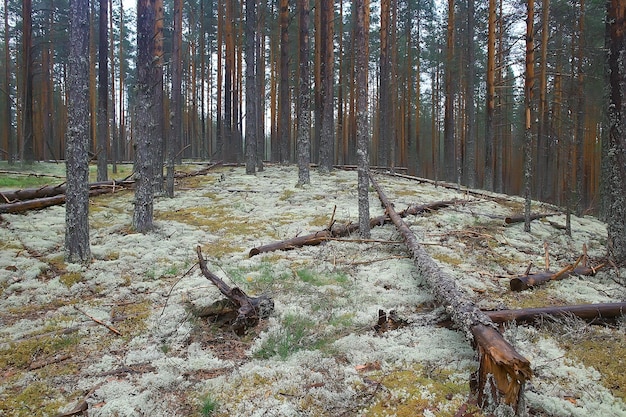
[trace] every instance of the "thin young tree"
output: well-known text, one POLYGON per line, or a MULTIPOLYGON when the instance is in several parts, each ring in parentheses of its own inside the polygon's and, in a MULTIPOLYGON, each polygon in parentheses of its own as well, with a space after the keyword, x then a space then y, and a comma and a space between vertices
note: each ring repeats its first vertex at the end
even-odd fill
POLYGON ((610 254, 617 263, 626 263, 626 137, 624 133, 626 126, 626 69, 623 63, 623 58, 626 53, 626 0, 609 0, 607 4, 607 36, 609 93, 608 112, 608 132, 607 143, 603 148, 605 189, 607 192, 605 205, 607 217, 608 245, 610 254))
POLYGON ((299 37, 300 59, 300 77, 298 101, 297 136, 298 185, 310 184, 310 172, 309 168, 310 162, 311 135, 310 126, 310 96, 311 92, 310 83, 310 66, 309 25, 309 0, 298 0, 299 12, 299 19, 300 33, 299 37))
POLYGON ((453 66, 455 43, 454 39, 455 23, 455 2, 452 0, 448 0, 448 17, 446 43, 445 89, 444 116, 444 157, 443 161, 444 165, 444 178, 448 181, 455 181, 455 177, 457 165, 456 159, 454 107, 455 97, 456 93, 455 88, 455 81, 453 77, 453 66))
POLYGON ((289 147, 290 139, 290 131, 291 117, 290 113, 289 74, 289 38, 288 34, 289 16, 289 4, 288 0, 280 0, 279 27, 280 25, 280 74, 279 97, 279 148, 280 152, 279 161, 282 163, 288 163, 290 159, 290 151, 289 147))
POLYGON ((65 240, 66 259, 71 262, 87 262, 90 258, 88 213, 89 209, 89 188, 88 184, 89 166, 89 159, 88 154, 90 122, 89 117, 88 87, 89 61, 89 0, 72 0, 70 8, 70 35, 68 65, 68 122, 66 134, 66 217, 65 240))
POLYGON ((16 150, 15 141, 11 122, 12 118, 12 101, 10 93, 11 89, 11 85, 10 81, 11 75, 11 61, 9 49, 10 42, 9 29, 9 21, 8 0, 4 0, 4 74, 3 87, 4 91, 3 96, 4 105, 3 124, 3 141, 1 145, 5 147, 7 154, 7 159, 10 166, 14 163, 16 150))
POLYGON ((136 86, 137 96, 136 101, 135 144, 135 171, 136 181, 133 226, 138 232, 145 233, 153 229, 153 209, 154 191, 153 187, 154 169, 153 165, 155 148, 156 144, 155 137, 158 125, 154 117, 155 98, 154 87, 157 82, 157 75, 156 62, 153 55, 156 12, 155 0, 138 0, 137 5, 137 82, 136 86))
POLYGON ((334 160, 334 135, 335 131, 334 126, 334 67, 333 63, 334 49, 334 44, 333 40, 334 36, 333 26, 334 18, 334 0, 321 0, 320 38, 321 44, 321 62, 320 66, 321 82, 321 118, 320 133, 319 156, 319 169, 323 172, 329 172, 332 168, 334 160))
POLYGON ((370 238, 369 208, 369 130, 367 90, 368 86, 368 80, 367 67, 368 63, 367 44, 369 40, 369 23, 368 18, 369 0, 354 0, 355 24, 355 75, 357 88, 356 93, 356 113, 358 177, 359 233, 364 238, 370 238))
POLYGON ((97 125, 97 147, 96 151, 97 157, 97 181, 106 181, 108 177, 107 168, 107 151, 109 140, 108 105, 108 29, 108 0, 99 0, 99 30, 98 53, 98 102, 97 125))
POLYGON ((487 51, 486 95, 486 112, 485 135, 485 166, 483 182, 483 187, 488 190, 494 190, 494 162, 493 153, 495 137, 495 68, 496 30, 496 0, 489 0, 488 13, 488 28, 487 51))

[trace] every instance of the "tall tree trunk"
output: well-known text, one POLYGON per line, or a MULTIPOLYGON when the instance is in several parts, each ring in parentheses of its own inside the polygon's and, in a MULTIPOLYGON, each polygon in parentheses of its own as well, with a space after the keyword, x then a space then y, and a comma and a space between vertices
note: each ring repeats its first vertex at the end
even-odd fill
POLYGON ((89 105, 88 96, 89 88, 88 84, 89 64, 89 0, 72 0, 70 10, 70 26, 68 90, 69 97, 68 106, 68 124, 66 134, 66 180, 67 184, 66 195, 66 217, 65 240, 66 259, 71 262, 87 262, 90 258, 88 211, 89 211, 89 188, 88 184, 89 166, 88 148, 89 144, 89 105))
POLYGON ((5 57, 4 67, 5 71, 3 84, 4 88, 4 110, 3 137, 3 141, 2 145, 7 152, 8 153, 7 158, 9 165, 13 165, 15 161, 17 149, 12 127, 12 108, 10 76, 11 70, 11 59, 9 51, 9 44, 10 40, 9 33, 8 6, 8 0, 4 0, 4 59, 5 57))
POLYGON ((548 139, 549 141, 548 122, 547 83, 547 64, 549 32, 549 18, 550 0, 542 0, 542 23, 541 50, 539 82, 539 92, 537 136, 537 171, 545 174, 536 176, 536 185, 538 198, 545 201, 551 197, 549 192, 548 183, 548 178, 552 175, 548 175, 550 165, 549 164, 548 139))
POLYGON ((156 22, 156 0, 138 0, 137 7, 137 82, 136 123, 135 140, 136 144, 135 169, 136 182, 135 195, 135 205, 133 219, 133 226, 139 233, 145 233, 153 229, 153 210, 154 190, 153 183, 155 167, 153 165, 155 160, 154 155, 159 142, 154 138, 157 134, 158 123, 155 119, 155 91, 154 86, 157 82, 158 73, 154 56, 154 37, 156 22))
POLYGON ((386 166, 391 165, 390 161, 392 134, 393 126, 390 119, 391 105, 391 71, 390 40, 391 0, 381 0, 380 31, 379 93, 378 130, 377 155, 377 164, 380 166, 386 166))
POLYGON ((448 13, 446 51, 445 82, 444 122, 444 178, 448 181, 454 181, 456 172, 455 143, 454 114, 455 89, 453 75, 454 45, 455 15, 454 9, 455 5, 453 0, 448 0, 448 13))
POLYGON ((113 174, 117 174, 118 147, 119 142, 118 138, 116 110, 116 93, 115 70, 114 66, 115 62, 114 57, 115 50, 114 45, 113 18, 113 4, 112 0, 108 0, 109 16, 109 31, 110 35, 109 40, 109 59, 111 79, 111 104, 110 125, 112 129, 110 147, 111 151, 112 171, 113 174))
POLYGON ((626 0, 609 0, 607 4, 607 27, 608 73, 610 92, 608 107, 608 118, 609 128, 607 145, 603 148, 604 152, 603 157, 606 161, 606 169, 603 173, 608 195, 606 195, 608 242, 609 253, 617 262, 622 263, 626 262, 626 140, 624 133, 626 126, 626 69, 624 65, 624 57, 626 53, 626 0))
POLYGON ((264 3, 258 3, 263 5, 263 7, 257 7, 258 15, 256 33, 255 32, 256 40, 256 72, 257 86, 256 97, 257 119, 257 158, 256 162, 258 171, 263 171, 264 168, 263 161, 265 157, 265 68, 265 33, 264 29, 265 17, 264 11, 266 7, 264 3))
POLYGON ((289 72, 289 42, 288 35, 289 13, 289 7, 288 0, 280 0, 280 11, 279 15, 280 31, 280 71, 279 100, 278 104, 279 112, 279 147, 280 152, 279 159, 280 163, 288 163, 290 160, 290 151, 289 147, 290 139, 290 115, 289 72))
POLYGON ((256 63, 255 57, 256 47, 255 29, 256 27, 256 14, 257 4, 256 0, 245 0, 246 13, 245 26, 245 53, 246 75, 246 120, 245 124, 246 160, 246 174, 254 174, 256 170, 256 166, 257 152, 256 148, 257 144, 257 122, 256 93, 257 82, 255 73, 256 63))
POLYGON ((32 46, 32 5, 31 0, 22 0, 22 14, 23 22, 22 49, 23 53, 22 60, 23 83, 22 96, 22 121, 23 125, 22 132, 23 137, 22 158, 27 164, 32 164, 35 158, 34 151, 34 136, 33 113, 33 79, 32 46))
POLYGON ((223 127, 224 115, 222 110, 223 84, 224 75, 222 62, 223 60, 224 14, 224 0, 217 0, 218 11, 217 20, 217 66, 216 70, 217 74, 216 112, 217 116, 216 125, 216 145, 215 154, 218 159, 224 159, 224 154, 225 148, 224 143, 225 141, 223 127))
POLYGON ((225 43, 226 49, 225 53, 226 59, 224 75, 224 159, 230 162, 234 160, 234 155, 233 134, 234 128, 233 124, 234 120, 233 116, 234 112, 234 85, 233 85, 235 70, 235 43, 233 37, 234 25, 233 0, 226 0, 224 29, 225 35, 225 43))
POLYGON ((367 10, 369 9, 369 0, 354 0, 353 4, 355 16, 355 75, 357 88, 356 93, 356 100, 357 150, 358 176, 359 233, 364 238, 370 238, 369 207, 369 129, 367 92, 368 80, 367 67, 369 60, 367 49, 369 26, 369 22, 367 10))
POLYGON ((171 68, 171 95, 169 125, 169 133, 167 143, 167 159, 166 192, 169 197, 174 197, 174 166, 177 154, 180 150, 182 131, 182 95, 181 91, 182 75, 182 0, 174 0, 173 21, 172 57, 171 68))
POLYGON ((153 43, 152 56, 155 63, 155 77, 153 86, 154 92, 154 102, 151 110, 155 113, 152 119, 156 122, 155 143, 153 156, 154 160, 153 165, 153 185, 155 193, 162 193, 164 181, 163 174, 165 143, 165 121, 163 85, 163 19, 164 15, 163 0, 154 0, 155 14, 155 19, 153 43))
POLYGON ((466 103, 467 126, 466 136, 465 169, 466 183, 470 188, 474 188, 476 184, 475 174, 476 170, 476 163, 475 159, 476 155, 476 138, 475 115, 475 67, 474 63, 475 59, 475 7, 474 0, 468 0, 468 6, 467 29, 468 37, 467 58, 466 103))
POLYGON ((531 225, 530 213, 531 207, 532 160, 533 137, 532 124, 532 111, 533 97, 534 75, 534 39, 533 35, 534 9, 534 0, 528 0, 527 7, 526 48, 525 71, 524 96, 525 110, 524 151, 524 187, 525 209, 525 221, 524 230, 530 233, 531 225))
POLYGON ((96 150, 97 158, 97 181, 106 181, 108 178, 107 167, 109 136, 108 109, 108 7, 108 0, 99 0, 99 31, 98 54, 98 102, 97 125, 97 146, 96 150))
POLYGON ((334 66, 333 62, 334 52, 334 33, 333 29, 334 21, 334 0, 321 0, 321 32, 320 36, 321 46, 321 59, 320 74, 322 86, 321 91, 321 109, 322 115, 320 129, 319 160, 319 167, 322 172, 329 172, 332 168, 334 157, 334 145, 335 141, 334 132, 334 66))
POLYGON ((310 160, 310 144, 311 140, 310 119, 310 57, 309 34, 309 0, 298 0, 299 12, 299 18, 300 34, 299 38, 300 58, 299 68, 300 70, 300 79, 298 99, 297 136, 298 185, 310 184, 310 174, 309 170, 310 160))
POLYGON ((583 96, 584 86, 584 40, 585 0, 580 0, 577 28, 578 35, 576 75, 576 97, 575 95, 576 109, 575 146, 576 154, 575 167, 576 173, 575 194, 576 198, 575 205, 575 211, 578 216, 583 215, 583 210, 587 203, 585 196, 587 195, 584 189, 585 179, 586 173, 584 169, 583 151, 585 139, 584 134, 585 114, 585 100, 583 96))

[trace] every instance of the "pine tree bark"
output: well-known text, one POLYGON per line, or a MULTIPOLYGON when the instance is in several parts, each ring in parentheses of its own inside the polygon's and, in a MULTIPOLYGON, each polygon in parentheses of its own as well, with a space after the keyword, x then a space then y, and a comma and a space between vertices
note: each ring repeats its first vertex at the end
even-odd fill
POLYGON ((369 189, 369 130, 367 90, 368 83, 367 68, 368 63, 367 44, 369 40, 369 24, 366 11, 369 7, 369 0, 354 0, 353 5, 356 14, 355 21, 355 54, 356 104, 357 143, 358 181, 359 232, 362 238, 370 238, 369 189))
POLYGON ((609 0, 607 4, 607 24, 608 74, 610 90, 608 106, 608 117, 609 129, 607 146, 603 147, 604 153, 603 157, 606 161, 606 169, 603 173, 608 193, 606 206, 609 254, 618 262, 622 263, 626 262, 626 138, 624 134, 626 127, 626 69, 623 58, 626 54, 626 0, 609 0))
POLYGON ((12 117, 12 102, 10 94, 11 89, 10 85, 11 63, 9 49, 8 45, 10 40, 9 34, 8 5, 8 0, 4 0, 4 71, 4 82, 3 82, 5 94, 4 93, 3 136, 3 140, 2 145, 8 154, 7 156, 8 164, 13 165, 15 161, 17 149, 11 123, 12 117))
POLYGON ((531 194, 532 172, 532 147, 533 149, 532 113, 534 78, 534 0, 528 0, 527 5, 526 49, 524 96, 525 109, 524 152, 524 167, 523 165, 524 179, 525 217, 524 232, 530 232, 531 228, 531 194))
POLYGON ((321 172, 331 172, 334 161, 335 132, 334 125, 334 66, 333 62, 334 52, 334 44, 333 40, 334 36, 333 26, 334 18, 334 0, 321 0, 321 19, 320 23, 321 59, 320 67, 321 87, 321 118, 319 152, 319 168, 321 172))
POLYGON ((90 258, 88 211, 89 211, 89 188, 88 184, 89 166, 88 148, 89 144, 89 102, 88 98, 89 86, 88 78, 89 70, 89 0, 72 0, 70 10, 70 51, 68 59, 69 70, 68 77, 68 125, 66 133, 66 217, 65 240, 66 259, 71 262, 87 262, 90 258))
POLYGON ((153 186, 154 172, 154 156, 156 143, 155 139, 158 124, 154 117, 155 98, 154 89, 157 79, 156 61, 153 59, 154 37, 156 10, 155 0, 138 0, 137 7, 137 82, 136 86, 137 92, 135 142, 135 172, 136 178, 135 205, 133 217, 133 226, 138 232, 145 233, 153 229, 153 210, 154 190, 153 186))
POLYGON ((475 188, 476 184, 475 176, 476 170, 476 145, 475 112, 475 67, 474 63, 475 59, 475 4, 474 0, 468 0, 467 21, 468 44, 467 51, 467 63, 466 67, 467 71, 466 82, 467 89, 466 94, 466 112, 467 120, 466 125, 467 129, 466 136, 466 147, 464 168, 466 183, 469 188, 475 188))
POLYGON ((279 161, 282 163, 289 163, 290 159, 290 126, 291 122, 290 112, 289 75, 289 39, 288 35, 289 13, 289 5, 288 0, 280 0, 280 11, 279 15, 280 31, 280 69, 279 100, 278 104, 279 112, 279 161))
POLYGON ((309 0, 298 0, 300 34, 299 38, 300 58, 300 78, 298 99, 297 136, 298 185, 310 184, 310 151, 311 145, 310 112, 310 97, 311 93, 310 80, 310 65, 309 0))
POLYGON ((448 0, 448 13, 446 51, 445 80, 444 124, 444 177, 446 181, 454 182, 456 173, 455 142, 454 110, 455 92, 453 73, 454 46, 455 14, 454 9, 455 5, 453 0, 448 0))
POLYGON ((392 126, 390 118, 391 106, 391 72, 390 35, 391 5, 391 0, 381 0, 380 25, 380 46, 379 69, 379 94, 378 117, 378 124, 377 157, 376 161, 379 166, 386 166, 390 165, 390 161, 392 134, 392 126))

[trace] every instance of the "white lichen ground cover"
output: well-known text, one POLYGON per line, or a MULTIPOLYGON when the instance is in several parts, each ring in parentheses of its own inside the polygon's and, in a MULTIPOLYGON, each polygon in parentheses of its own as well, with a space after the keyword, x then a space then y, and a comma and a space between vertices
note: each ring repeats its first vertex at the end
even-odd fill
MULTIPOLYGON (((39 416, 68 412, 86 398, 89 416, 176 416, 203 415, 230 416, 350 416, 481 415, 469 400, 469 379, 476 366, 474 352, 461 333, 441 325, 441 311, 413 266, 393 225, 374 228, 372 241, 359 241, 357 236, 316 246, 247 257, 250 248, 325 228, 336 206, 335 221, 358 222, 356 172, 337 171, 325 176, 312 172, 311 186, 296 188, 297 168, 272 166, 254 176, 244 175, 244 168, 219 168, 205 176, 182 180, 175 199, 160 197, 155 202, 155 232, 144 235, 131 232, 132 192, 92 198, 90 220, 93 261, 87 266, 63 263, 64 210, 62 206, 17 215, 1 215, 0 229, 0 416, 39 416), (200 245, 212 271, 252 295, 268 294, 276 301, 274 314, 242 338, 190 314, 189 304, 202 307, 222 297, 194 266, 196 245, 200 245), (377 335, 373 329, 379 310, 395 310, 409 325, 377 335), (87 317, 91 315, 122 332, 120 337, 87 317)), ((568 278, 525 293, 510 293, 508 275, 522 273, 531 261, 540 270, 544 264, 544 242, 548 243, 554 270, 574 262, 586 243, 592 263, 605 255, 606 228, 593 217, 572 218, 572 239, 545 220, 533 222, 532 234, 523 233, 521 224, 504 227, 501 217, 520 212, 521 202, 473 197, 457 191, 405 179, 379 176, 379 181, 397 209, 442 200, 460 199, 458 205, 407 220, 433 257, 483 309, 623 301, 626 291, 613 270, 600 271, 595 277, 568 278)), ((624 323, 594 327, 572 319, 556 324, 509 326, 504 335, 531 361, 535 375, 526 388, 525 405, 530 415, 561 416, 626 416, 621 375, 626 374, 626 357, 609 352, 610 363, 600 370, 576 357, 577 348, 592 339, 598 345, 624 339, 624 323)), ((375 193, 370 200, 372 217, 383 213, 375 193)), ((563 225, 564 215, 548 218, 563 225)))

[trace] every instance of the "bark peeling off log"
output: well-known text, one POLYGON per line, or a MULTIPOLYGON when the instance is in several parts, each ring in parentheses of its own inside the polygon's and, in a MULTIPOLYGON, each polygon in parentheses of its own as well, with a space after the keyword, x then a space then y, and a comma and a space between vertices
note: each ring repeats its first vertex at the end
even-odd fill
POLYGON ((402 233, 419 275, 425 279, 432 289, 437 300, 444 304, 454 323, 465 332, 468 339, 474 341, 478 349, 480 364, 478 372, 478 385, 475 390, 478 394, 480 404, 487 409, 503 405, 518 414, 525 381, 533 375, 529 361, 517 352, 502 336, 496 329, 492 320, 472 303, 458 287, 455 281, 443 271, 419 244, 415 235, 394 209, 375 179, 370 174, 370 179, 395 226, 402 233))
POLYGON ((510 290, 518 292, 537 286, 538 286, 553 280, 559 280, 564 279, 572 275, 594 276, 598 270, 602 267, 602 265, 596 268, 584 267, 577 267, 570 271, 566 271, 560 274, 552 272, 541 272, 534 274, 513 278, 510 282, 510 290))
POLYGON ((540 317, 549 316, 557 317, 573 315, 582 319, 588 320, 603 319, 611 319, 626 315, 626 301, 619 303, 611 303, 589 304, 566 306, 560 306, 509 310, 489 311, 485 312, 494 322, 499 323, 512 321, 521 322, 531 322, 540 317))

